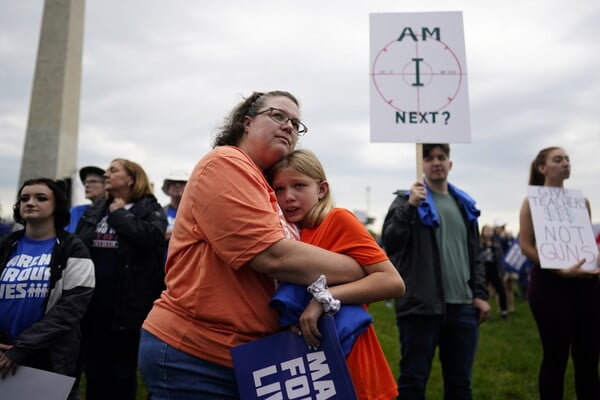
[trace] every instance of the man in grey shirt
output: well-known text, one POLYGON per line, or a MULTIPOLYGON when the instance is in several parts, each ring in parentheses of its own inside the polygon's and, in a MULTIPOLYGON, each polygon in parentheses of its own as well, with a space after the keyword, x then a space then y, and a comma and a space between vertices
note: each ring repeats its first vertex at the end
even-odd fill
POLYGON ((424 182, 415 182, 408 193, 398 193, 385 218, 382 234, 385 249, 406 283, 406 295, 395 302, 397 324, 399 329, 401 349, 400 374, 398 381, 400 399, 424 399, 426 385, 435 352, 438 347, 444 381, 445 399, 472 399, 471 383, 472 371, 478 339, 478 325, 490 316, 484 266, 477 261, 479 237, 477 219, 480 213, 471 197, 448 182, 448 175, 452 167, 449 144, 423 144, 423 160, 424 182))

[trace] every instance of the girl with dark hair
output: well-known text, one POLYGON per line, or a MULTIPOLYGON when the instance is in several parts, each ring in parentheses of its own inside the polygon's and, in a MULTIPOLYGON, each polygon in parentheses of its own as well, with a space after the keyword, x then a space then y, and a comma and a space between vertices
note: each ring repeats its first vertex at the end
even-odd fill
MULTIPOLYGON (((19 189, 17 201, 13 208, 14 219, 25 228, 0 239, 0 374, 4 377, 21 365, 37 368, 75 377, 80 346, 80 322, 87 309, 95 284, 94 267, 87 248, 79 238, 62 230, 69 220, 69 207, 63 183, 44 178, 27 180, 19 189)), ((79 398, 75 386, 68 398, 79 398)))
MULTIPOLYGON (((564 391, 564 377, 570 352, 573 361, 577 399, 582 400, 600 399, 600 381, 598 371, 600 355, 600 282, 598 278, 600 269, 589 270, 582 268, 585 259, 574 265, 559 269, 541 269, 529 202, 526 197, 522 205, 520 213, 520 244, 522 252, 533 264, 530 274, 530 280, 528 294, 529 303, 538 328, 543 351, 543 357, 539 372, 538 380, 540 400, 562 399, 564 391)), ((570 177, 570 160, 565 150, 559 147, 549 147, 540 151, 531 165, 529 184, 534 186, 563 187, 564 181, 570 177)), ((589 202, 586 198, 586 206, 591 217, 589 202)))

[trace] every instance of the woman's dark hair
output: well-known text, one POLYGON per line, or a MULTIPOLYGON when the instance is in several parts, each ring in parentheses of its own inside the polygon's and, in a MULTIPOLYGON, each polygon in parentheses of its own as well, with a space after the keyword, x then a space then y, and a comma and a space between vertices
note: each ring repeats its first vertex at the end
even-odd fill
POLYGON ((266 100, 271 97, 279 97, 283 96, 288 98, 294 102, 299 107, 299 103, 295 96, 286 91, 271 91, 269 92, 255 92, 236 106, 225 119, 223 125, 218 129, 212 145, 213 148, 226 145, 237 146, 244 135, 244 120, 246 116, 253 117, 263 108, 266 100))
POLYGON ((560 147, 552 146, 540 150, 535 159, 531 162, 530 170, 529 185, 536 186, 544 186, 545 176, 539 171, 539 167, 545 164, 549 154, 552 151, 560 149, 560 147))
POLYGON ((54 219, 54 225, 56 230, 62 230, 70 221, 70 212, 69 201, 67 197, 67 186, 65 181, 61 180, 54 180, 47 178, 36 178, 25 181, 19 189, 17 193, 17 200, 13 207, 13 217, 15 221, 26 226, 26 222, 22 217, 20 213, 21 193, 24 187, 38 184, 45 185, 53 192, 55 200, 54 219))

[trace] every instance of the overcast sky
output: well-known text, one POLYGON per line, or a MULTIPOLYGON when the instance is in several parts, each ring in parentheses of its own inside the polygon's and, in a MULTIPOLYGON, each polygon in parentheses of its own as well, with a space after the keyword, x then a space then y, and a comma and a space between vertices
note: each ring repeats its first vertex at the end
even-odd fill
MULTIPOLYGON (((86 1, 79 137, 77 167, 94 164, 105 168, 114 157, 126 157, 141 164, 159 189, 164 176, 172 169, 189 170, 209 150, 213 132, 231 108, 250 92, 283 89, 294 93, 301 102, 302 119, 310 129, 298 147, 313 149, 325 166, 338 207, 366 210, 377 220, 372 228, 378 232, 395 190, 409 187, 415 179, 415 144, 370 143, 369 122, 369 13, 440 11, 463 11, 471 122, 471 143, 452 145, 453 168, 449 180, 474 196, 482 213, 480 224, 503 218, 514 233, 518 230, 518 211, 526 192, 529 164, 541 147, 562 145, 571 156, 572 172, 567 188, 581 189, 591 202, 595 222, 600 220, 600 136, 600 4, 594 0, 465 1, 255 0, 86 1)), ((43 5, 43 0, 0 1, 0 199, 5 217, 10 215, 15 198, 26 129, 43 5)), ((168 199, 158 190, 157 195, 162 204, 168 199)))

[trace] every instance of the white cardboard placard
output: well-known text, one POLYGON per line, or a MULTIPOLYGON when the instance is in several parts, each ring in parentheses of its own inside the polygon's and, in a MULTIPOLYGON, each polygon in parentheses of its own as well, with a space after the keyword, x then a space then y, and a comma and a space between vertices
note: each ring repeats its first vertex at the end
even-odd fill
POLYGON ((582 268, 591 269, 597 268, 598 256, 598 248, 596 244, 584 195, 578 190, 540 186, 528 186, 528 196, 535 236, 537 249, 541 267, 551 269, 566 269, 583 259, 587 260, 582 268))
POLYGON ((426 12, 422 13, 370 13, 370 129, 372 142, 440 143, 467 143, 471 142, 468 87, 462 12, 426 12))
POLYGON ((20 400, 42 399, 47 400, 66 400, 76 378, 24 366, 18 366, 15 376, 10 374, 3 379, 0 379, 0 394, 1 399, 20 400))

